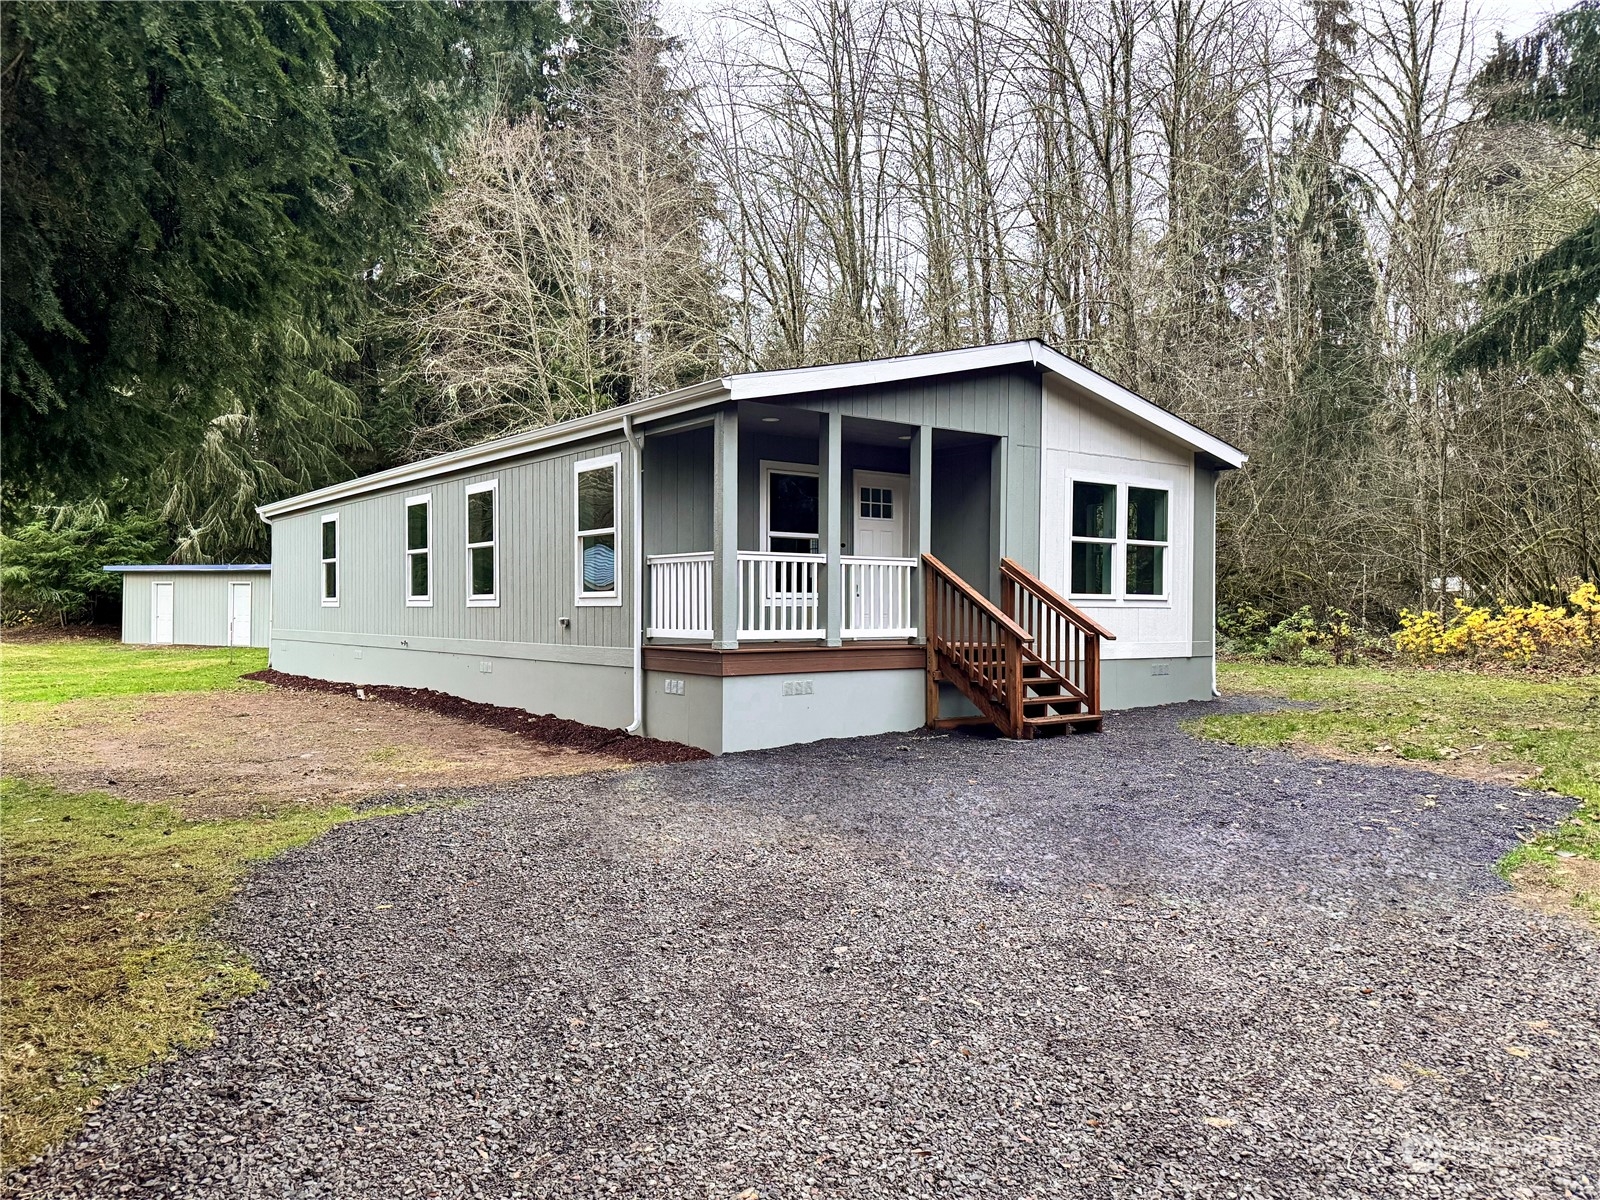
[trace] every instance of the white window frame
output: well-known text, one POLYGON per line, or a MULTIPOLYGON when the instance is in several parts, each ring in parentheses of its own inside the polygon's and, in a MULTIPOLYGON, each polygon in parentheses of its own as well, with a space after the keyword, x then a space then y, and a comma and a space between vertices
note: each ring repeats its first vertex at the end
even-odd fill
POLYGON ((342 594, 342 535, 339 513, 323 515, 318 526, 319 547, 319 591, 322 607, 335 608, 339 607, 342 594), (334 554, 331 558, 324 556, 325 529, 330 524, 334 525, 335 539, 334 554), (330 598, 327 594, 327 566, 330 562, 334 568, 334 595, 330 598))
POLYGON ((582 607, 616 607, 622 604, 620 584, 622 569, 618 515, 621 508, 621 453, 614 453, 577 461, 574 465, 573 478, 574 563, 575 605, 582 607), (613 510, 611 527, 580 528, 579 479, 582 473, 608 468, 613 471, 613 510), (583 537, 609 533, 613 536, 614 561, 612 590, 605 592, 585 592, 583 584, 583 537))
MULTIPOLYGON (((404 498, 402 537, 404 545, 403 564, 403 593, 407 607, 431 607, 433 603, 433 585, 435 578, 433 566, 433 551, 434 543, 432 513, 432 492, 404 498), (426 545, 421 551, 414 550, 409 546, 410 510, 419 504, 426 507, 426 545), (426 558, 428 589, 424 596, 414 596, 411 591, 412 581, 412 559, 420 555, 426 558)), ((498 530, 498 511, 496 517, 498 530)))
POLYGON ((498 478, 484 482, 466 485, 464 489, 463 527, 466 549, 465 560, 467 607, 499 607, 500 597, 498 586, 500 558, 498 550, 498 544, 503 515, 498 502, 498 478), (493 536, 488 542, 475 542, 470 541, 470 497, 487 491, 493 495, 493 536), (488 547, 493 551, 493 593, 486 595, 475 595, 472 590, 472 550, 488 547))
POLYGON ((1086 607, 1101 605, 1164 606, 1171 604, 1171 570, 1173 559, 1173 541, 1178 485, 1170 480, 1139 478, 1116 479, 1093 475, 1072 475, 1067 478, 1066 497, 1066 526, 1067 548, 1065 567, 1067 595, 1070 600, 1086 607), (1110 539, 1078 537, 1073 534, 1073 509, 1075 485, 1081 483, 1113 487, 1115 491, 1114 537, 1110 539), (1130 517, 1129 488, 1163 491, 1167 496, 1168 537, 1165 542, 1135 540, 1128 537, 1130 517), (1078 542, 1111 546, 1112 591, 1105 593, 1081 593, 1072 590, 1072 546, 1078 542), (1127 592, 1127 549, 1129 545, 1159 546, 1164 549, 1162 575, 1164 591, 1160 594, 1133 594, 1127 592))
POLYGON ((1136 604, 1162 603, 1169 600, 1172 535, 1174 524, 1174 488, 1169 484, 1138 480, 1131 480, 1121 484, 1123 517, 1121 542, 1124 560, 1118 580, 1124 600, 1136 604), (1165 493, 1167 504, 1167 538, 1164 542, 1131 538, 1131 504, 1128 492, 1134 488, 1165 493), (1161 579, 1163 587, 1161 593, 1127 593, 1127 548, 1133 546, 1161 547, 1161 579))
POLYGON ((820 465, 784 462, 773 460, 760 460, 760 495, 759 499, 761 546, 763 552, 778 553, 771 548, 772 537, 801 538, 815 536, 818 542, 818 551, 806 553, 823 553, 821 522, 820 465), (808 476, 819 479, 819 529, 815 535, 794 531, 775 531, 770 528, 770 478, 773 473, 808 476))

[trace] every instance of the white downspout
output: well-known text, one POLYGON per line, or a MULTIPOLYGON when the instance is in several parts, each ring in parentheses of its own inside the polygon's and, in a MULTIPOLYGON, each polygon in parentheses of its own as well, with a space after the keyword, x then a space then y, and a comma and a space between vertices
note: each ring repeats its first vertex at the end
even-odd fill
POLYGON ((632 576, 632 693, 633 717, 625 732, 631 734, 638 733, 643 725, 643 681, 642 658, 643 628, 642 619, 643 567, 644 561, 642 519, 642 464, 641 439, 636 436, 631 413, 624 411, 622 429, 630 447, 633 467, 632 494, 632 529, 631 534, 633 567, 632 576))

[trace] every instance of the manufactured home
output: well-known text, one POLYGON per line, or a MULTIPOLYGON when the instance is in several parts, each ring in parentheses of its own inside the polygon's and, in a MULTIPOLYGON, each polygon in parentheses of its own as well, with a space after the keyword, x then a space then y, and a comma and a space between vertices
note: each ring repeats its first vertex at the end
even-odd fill
POLYGON ((103 567, 104 572, 122 575, 122 641, 126 643, 268 647, 271 624, 270 566, 263 564, 202 565, 122 564, 103 567))
POLYGON ((733 375, 262 506, 272 534, 273 668, 335 681, 420 687, 692 744, 716 753, 981 720, 1016 738, 1098 727, 1106 710, 1212 696, 1214 684, 1215 493, 1219 474, 1244 465, 1240 451, 1039 342, 1029 341, 878 361, 733 375))

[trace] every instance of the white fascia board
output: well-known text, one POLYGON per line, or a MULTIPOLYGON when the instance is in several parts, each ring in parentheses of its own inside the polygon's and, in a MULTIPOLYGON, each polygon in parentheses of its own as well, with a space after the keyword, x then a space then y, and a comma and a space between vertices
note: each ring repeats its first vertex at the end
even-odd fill
POLYGON ((729 376, 725 381, 731 398, 738 400, 770 399, 807 392, 889 384, 913 379, 1027 363, 1034 359, 1029 342, 1012 342, 986 346, 852 363, 789 369, 729 376))
POLYGON ((1084 365, 1041 343, 1031 343, 1035 361, 1043 368, 1071 382, 1196 450, 1206 453, 1235 469, 1242 468, 1249 457, 1235 447, 1180 418, 1084 365))
POLYGON ((292 513, 438 477, 446 474, 466 472, 535 451, 622 430, 624 411, 632 414, 635 423, 674 415, 728 398, 724 380, 719 378, 666 393, 653 399, 614 408, 414 462, 257 507, 258 516, 267 522, 292 513))

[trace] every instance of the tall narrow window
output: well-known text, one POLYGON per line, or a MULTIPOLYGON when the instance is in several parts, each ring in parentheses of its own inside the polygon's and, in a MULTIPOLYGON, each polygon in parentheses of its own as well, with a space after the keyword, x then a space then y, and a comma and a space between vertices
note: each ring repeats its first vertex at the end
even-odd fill
POLYGON ((497 606, 497 480, 469 486, 466 490, 466 526, 469 585, 468 606, 497 606))
POLYGON ((322 606, 336 607, 339 602, 339 521, 337 513, 322 518, 320 530, 322 579, 322 606))
POLYGON ((1168 492, 1163 489, 1128 486, 1125 583, 1127 596, 1160 597, 1165 595, 1165 553, 1168 543, 1168 492))
POLYGON ((1114 484, 1074 481, 1072 489, 1071 592, 1078 595, 1111 595, 1113 590, 1113 570, 1112 561, 1117 532, 1116 511, 1117 488, 1114 484))
POLYGON ((620 603, 616 569, 617 483, 620 455, 605 456, 576 463, 576 492, 575 501, 577 582, 576 601, 579 605, 612 605, 620 603))
POLYGON ((763 485, 762 508, 764 516, 765 548, 768 552, 810 554, 819 553, 819 482, 817 468, 798 464, 763 463, 763 485))
POLYGON ((407 604, 411 606, 431 606, 431 494, 407 498, 405 505, 406 539, 406 588, 407 604))

